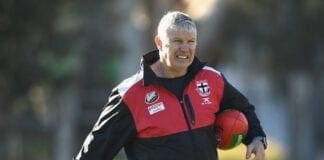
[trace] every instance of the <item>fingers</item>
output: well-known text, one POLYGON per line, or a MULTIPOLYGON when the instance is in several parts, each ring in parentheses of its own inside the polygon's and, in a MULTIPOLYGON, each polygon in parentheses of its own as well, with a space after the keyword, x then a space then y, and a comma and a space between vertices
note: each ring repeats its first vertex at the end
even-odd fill
POLYGON ((258 148, 257 147, 255 154, 254 152, 255 156, 254 160, 265 160, 265 153, 264 149, 258 148))
POLYGON ((265 151, 261 142, 255 141, 253 142, 247 146, 246 157, 246 159, 250 159, 253 153, 255 156, 253 160, 265 160, 265 151))
POLYGON ((246 159, 250 159, 250 158, 252 154, 253 148, 255 148, 251 146, 253 145, 249 145, 247 146, 246 159))

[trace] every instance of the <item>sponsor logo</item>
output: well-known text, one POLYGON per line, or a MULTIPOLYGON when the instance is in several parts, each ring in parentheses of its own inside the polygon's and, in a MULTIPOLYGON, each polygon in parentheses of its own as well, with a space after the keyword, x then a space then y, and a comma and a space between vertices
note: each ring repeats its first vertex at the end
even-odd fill
POLYGON ((150 91, 152 92, 148 92, 146 95, 145 99, 145 103, 150 104, 154 103, 155 102, 159 99, 159 96, 157 92, 155 91, 150 91))
POLYGON ((163 102, 158 102, 160 103, 157 103, 148 107, 148 111, 150 115, 152 115, 164 110, 165 110, 165 106, 164 106, 163 102))
POLYGON ((197 87, 196 89, 200 96, 205 97, 209 96, 211 92, 210 90, 210 86, 208 84, 207 80, 202 80, 200 81, 196 81, 196 85, 197 87))

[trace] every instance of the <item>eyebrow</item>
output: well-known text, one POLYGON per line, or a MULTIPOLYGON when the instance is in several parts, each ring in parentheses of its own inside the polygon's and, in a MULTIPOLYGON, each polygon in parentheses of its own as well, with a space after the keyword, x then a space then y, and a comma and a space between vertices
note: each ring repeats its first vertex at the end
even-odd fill
MULTIPOLYGON (((175 37, 170 40, 182 40, 182 39, 178 37, 175 37)), ((195 42, 196 38, 192 38, 188 40, 190 41, 194 40, 195 42)))

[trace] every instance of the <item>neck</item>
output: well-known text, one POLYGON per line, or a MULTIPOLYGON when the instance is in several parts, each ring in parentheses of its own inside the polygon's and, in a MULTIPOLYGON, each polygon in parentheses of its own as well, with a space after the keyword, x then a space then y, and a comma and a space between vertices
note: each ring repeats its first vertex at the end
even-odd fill
POLYGON ((172 68, 167 66, 163 63, 159 61, 158 61, 152 65, 151 64, 151 68, 155 74, 159 77, 164 78, 175 78, 180 77, 186 74, 187 72, 187 70, 186 69, 182 69, 172 68))

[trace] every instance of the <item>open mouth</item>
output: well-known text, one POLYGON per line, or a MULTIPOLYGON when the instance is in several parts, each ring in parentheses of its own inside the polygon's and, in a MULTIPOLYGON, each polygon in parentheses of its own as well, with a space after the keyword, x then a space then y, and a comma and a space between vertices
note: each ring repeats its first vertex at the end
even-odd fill
POLYGON ((188 59, 190 57, 183 55, 176 55, 176 58, 181 59, 188 59))

